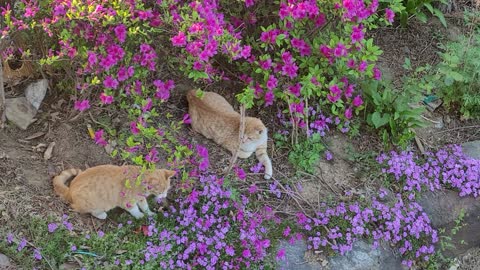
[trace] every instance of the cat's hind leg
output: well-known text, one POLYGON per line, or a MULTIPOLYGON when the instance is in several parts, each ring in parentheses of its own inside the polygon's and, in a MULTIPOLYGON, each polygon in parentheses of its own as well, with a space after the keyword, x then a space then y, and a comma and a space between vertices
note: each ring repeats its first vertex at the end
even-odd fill
POLYGON ((121 207, 126 210, 133 216, 137 219, 143 218, 144 216, 144 215, 140 210, 137 204, 136 202, 132 207, 129 208, 125 207, 121 207))
POLYGON ((149 207, 148 203, 146 199, 147 198, 143 198, 137 201, 138 206, 139 206, 143 213, 148 214, 146 215, 151 216, 155 214, 155 213, 150 210, 149 207))
POLYGON ((95 217, 99 219, 102 219, 103 220, 107 218, 107 213, 104 211, 97 211, 90 213, 95 217))

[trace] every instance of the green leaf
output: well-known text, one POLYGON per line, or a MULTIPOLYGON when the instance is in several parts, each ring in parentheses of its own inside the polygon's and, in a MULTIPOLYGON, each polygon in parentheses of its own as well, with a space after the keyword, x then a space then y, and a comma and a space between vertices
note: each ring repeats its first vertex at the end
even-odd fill
POLYGON ((434 15, 438 18, 444 27, 447 28, 447 23, 445 19, 444 15, 440 10, 435 8, 434 10, 433 8, 433 11, 434 15))
POLYGON ((425 23, 427 22, 427 18, 426 14, 420 11, 421 12, 417 12, 416 14, 417 20, 418 18, 421 22, 425 23))
POLYGON ((388 123, 389 120, 387 115, 386 113, 383 117, 379 112, 374 112, 372 115, 372 116, 371 120, 375 128, 377 129, 383 126, 388 123))
POLYGON ((429 3, 424 3, 424 6, 429 10, 432 15, 434 11, 432 10, 434 9, 432 5, 429 3))

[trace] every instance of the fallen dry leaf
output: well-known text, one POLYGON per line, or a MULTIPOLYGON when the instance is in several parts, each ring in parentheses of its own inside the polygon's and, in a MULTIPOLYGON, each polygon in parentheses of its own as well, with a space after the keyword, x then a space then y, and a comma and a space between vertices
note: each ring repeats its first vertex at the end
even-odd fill
POLYGON ((46 134, 43 132, 37 132, 33 134, 24 139, 24 140, 28 140, 26 141, 30 140, 35 139, 44 135, 46 134))
POLYGON ((55 142, 51 142, 48 146, 44 153, 44 158, 45 160, 49 160, 52 156, 53 150, 54 145, 55 147, 55 142))

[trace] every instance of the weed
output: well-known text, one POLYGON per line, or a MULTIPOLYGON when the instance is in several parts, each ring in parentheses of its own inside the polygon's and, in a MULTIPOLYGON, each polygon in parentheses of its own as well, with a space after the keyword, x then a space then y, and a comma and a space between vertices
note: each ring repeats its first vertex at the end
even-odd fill
POLYGON ((320 134, 316 133, 310 137, 303 141, 297 144, 293 145, 293 148, 288 157, 289 161, 298 169, 311 173, 315 172, 316 165, 325 149, 324 143, 322 142, 320 134))

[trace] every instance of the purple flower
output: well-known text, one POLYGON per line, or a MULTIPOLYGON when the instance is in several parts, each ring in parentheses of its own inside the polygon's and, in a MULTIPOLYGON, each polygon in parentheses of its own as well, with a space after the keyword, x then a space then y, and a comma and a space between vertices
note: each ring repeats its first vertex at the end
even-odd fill
POLYGON ((17 251, 19 252, 23 250, 27 243, 26 239, 24 238, 22 238, 22 239, 18 245, 17 247, 17 251))
POLYGON ((331 152, 327 150, 326 152, 325 150, 325 158, 328 162, 329 161, 333 159, 333 156, 331 152))
POLYGON ((104 232, 100 230, 97 232, 97 234, 99 238, 103 238, 104 236, 104 232))
POLYGON ((38 249, 34 249, 34 255, 33 253, 35 260, 42 260, 42 256, 39 250, 38 249))
POLYGON ((51 233, 53 233, 58 227, 57 223, 51 223, 49 224, 48 225, 48 231, 51 233))
POLYGON ((74 245, 72 245, 70 249, 72 251, 76 251, 77 249, 78 248, 74 245))

